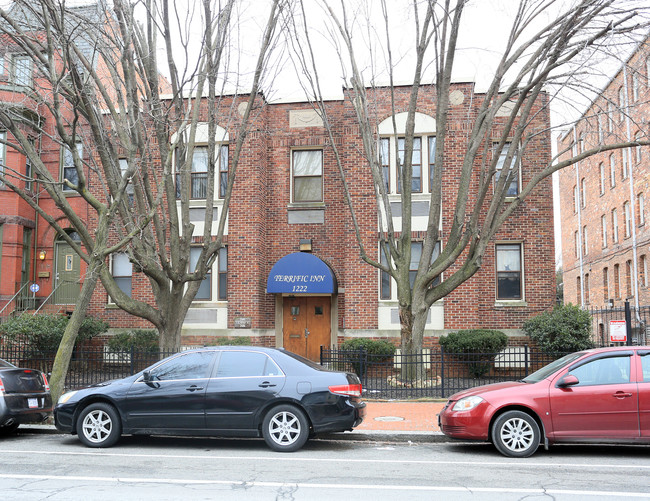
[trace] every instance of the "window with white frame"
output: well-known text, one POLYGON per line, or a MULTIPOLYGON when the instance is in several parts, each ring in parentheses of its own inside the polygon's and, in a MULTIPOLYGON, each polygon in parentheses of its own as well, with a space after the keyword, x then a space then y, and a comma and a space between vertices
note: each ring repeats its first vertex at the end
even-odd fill
POLYGON ((111 255, 111 270, 114 281, 121 291, 129 297, 132 297, 132 279, 133 269, 127 253, 116 253, 111 255))
POLYGON ((642 227, 645 223, 645 209, 644 194, 640 192, 637 196, 638 216, 638 225, 642 227))
POLYGON ((580 255, 580 238, 579 231, 576 230, 574 233, 574 243, 575 255, 577 259, 580 255))
POLYGON ((433 191, 432 189, 434 185, 435 165, 436 143, 436 136, 428 136, 428 147, 429 169, 429 191, 433 191))
POLYGON ((622 152, 622 170, 621 172, 623 181, 624 180, 628 178, 629 172, 628 153, 628 149, 623 147, 622 152))
POLYGON ((623 86, 622 85, 619 89, 618 93, 619 115, 619 121, 623 121, 624 117, 625 101, 625 91, 623 86))
MULTIPOLYGON (((62 160, 61 177, 62 180, 68 180, 72 186, 77 186, 79 182, 78 172, 75 163, 73 152, 67 146, 63 148, 62 160)), ((82 143, 78 142, 75 145, 80 162, 83 157, 83 147, 82 143)), ((69 192, 74 191, 73 188, 69 187, 64 183, 62 187, 63 191, 67 191, 69 192)))
POLYGON ((24 56, 14 56, 12 63, 12 73, 11 80, 14 85, 28 87, 32 85, 32 60, 28 56, 24 56))
MULTIPOLYGON (((635 161, 637 164, 641 162, 642 158, 642 150, 641 146, 637 144, 635 148, 635 161)), ((641 141, 641 133, 637 132, 635 136, 635 140, 638 141, 636 142, 641 141)))
POLYGON ((583 243, 583 255, 587 256, 588 252, 588 234, 587 225, 583 226, 583 239, 582 237, 583 243))
MULTIPOLYGON (((32 178, 33 176, 33 172, 31 160, 29 156, 25 154, 25 191, 31 191, 33 184, 32 178)), ((28 139, 31 145, 33 149, 34 146, 34 141, 31 139, 28 139)))
POLYGON ((611 212, 612 220, 613 242, 617 244, 619 239, 618 234, 618 225, 617 210, 613 208, 611 212))
POLYGON ((631 215, 630 204, 627 200, 623 206, 624 210, 624 214, 625 234, 625 238, 626 238, 630 237, 631 233, 631 215))
MULTIPOLYGON (((411 189, 412 193, 422 193, 422 139, 419 137, 413 137, 412 168, 411 189)), ((398 138, 397 159, 398 163, 397 182, 397 187, 398 193, 401 192, 401 169, 404 164, 405 158, 405 152, 406 142, 405 138, 398 138)))
POLYGON ((607 224, 607 219, 605 215, 602 215, 601 218, 602 241, 602 247, 607 249, 608 245, 607 224))
MULTIPOLYGON (((507 188, 506 193, 506 197, 515 197, 519 195, 521 173, 520 170, 520 165, 517 152, 515 152, 511 160, 510 169, 514 174, 514 176, 507 188)), ((511 143, 505 143, 501 152, 500 152, 496 167, 495 180, 495 184, 498 182, 503 169, 506 158, 511 146, 511 143)), ((496 143, 493 148, 496 152, 497 145, 496 143)))
POLYGON ((293 202, 323 202, 323 150, 294 150, 292 153, 293 158, 292 167, 292 172, 293 202))
POLYGON ((614 106, 613 102, 609 101, 608 102, 608 130, 611 134, 612 133, 614 129, 614 106))
POLYGON ((581 204, 582 208, 586 208, 586 179, 582 177, 581 182, 581 204))
POLYGON ((605 167, 604 163, 601 162, 599 165, 600 177, 600 194, 603 195, 605 191, 606 176, 605 171, 605 167))
POLYGON ((609 158, 610 164, 610 183, 612 189, 616 186, 616 166, 614 154, 611 154, 609 158))
MULTIPOLYGON (((129 180, 125 190, 125 193, 128 199, 129 205, 133 206, 134 202, 134 188, 133 183, 129 180)), ((127 159, 119 159, 119 164, 122 177, 128 169, 128 163, 127 159)))
POLYGON ((381 166, 383 182, 387 193, 391 193, 390 172, 390 142, 389 138, 381 138, 379 142, 379 157, 381 166))
MULTIPOLYGON (((190 199, 195 200, 199 200, 206 199, 208 183, 209 153, 208 147, 203 145, 199 145, 194 147, 190 169, 190 199)), ((228 175, 228 144, 218 144, 216 161, 218 174, 215 189, 215 197, 219 198, 223 198, 227 187, 228 175)), ((181 175, 177 170, 176 177, 176 195, 177 199, 181 199, 181 175)), ((177 161, 178 166, 181 161, 180 157, 177 161)))
POLYGON ((633 101, 636 102, 639 100, 639 76, 638 74, 635 70, 632 76, 632 93, 633 101))
POLYGON ((598 113, 597 117, 598 137, 599 143, 602 143, 604 140, 604 127, 603 123, 604 117, 602 113, 598 113))
POLYGON ((496 296, 497 300, 523 300, 522 249, 521 243, 515 244, 496 244, 496 296))
MULTIPOLYGON (((413 287, 414 281, 417 274, 420 260, 422 255, 423 245, 423 241, 411 241, 411 257, 409 267, 409 277, 411 289, 413 287)), ((387 272, 380 271, 380 299, 385 300, 390 300, 396 293, 396 285, 387 272)), ((437 259, 440 254, 440 242, 437 242, 434 248, 430 262, 432 263, 437 259)), ((384 252, 384 247, 380 244, 380 258, 382 264, 387 265, 388 259, 384 252)), ((436 277, 429 286, 437 286, 440 282, 442 277, 436 277)))
MULTIPOLYGON (((221 247, 218 252, 218 257, 216 263, 217 272, 216 283, 215 283, 212 269, 208 269, 204 278, 201 283, 196 295, 193 301, 212 301, 216 300, 223 301, 227 300, 227 247, 221 247)), ((190 250, 190 270, 195 271, 203 247, 192 247, 190 250)))

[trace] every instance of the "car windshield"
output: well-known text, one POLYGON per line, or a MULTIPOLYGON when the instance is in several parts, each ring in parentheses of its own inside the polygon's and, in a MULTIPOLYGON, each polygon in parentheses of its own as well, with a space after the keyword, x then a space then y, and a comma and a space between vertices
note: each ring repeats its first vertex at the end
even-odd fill
POLYGON ((567 365, 583 355, 585 352, 575 352, 567 355, 545 366, 521 380, 526 383, 536 383, 544 379, 566 365, 567 365))

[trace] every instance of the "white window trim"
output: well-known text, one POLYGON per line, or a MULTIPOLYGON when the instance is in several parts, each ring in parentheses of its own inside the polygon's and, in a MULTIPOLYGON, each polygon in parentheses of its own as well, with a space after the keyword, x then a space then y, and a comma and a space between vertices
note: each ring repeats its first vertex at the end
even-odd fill
POLYGON ((494 248, 494 282, 495 306, 510 306, 512 307, 527 306, 526 296, 525 267, 525 260, 524 245, 523 241, 496 241, 494 248), (497 279, 498 275, 497 262, 497 247, 500 245, 519 245, 520 251, 520 263, 521 269, 520 273, 521 277, 521 299, 499 299, 497 295, 498 293, 498 286, 497 279))
MULTIPOLYGON (((205 306, 207 305, 224 304, 228 303, 227 298, 228 280, 226 283, 226 299, 219 299, 219 266, 221 257, 217 255, 209 272, 211 276, 210 284, 211 286, 211 300, 201 299, 194 299, 189 308, 205 306)), ((226 255, 226 262, 229 261, 227 254, 226 255)), ((228 271, 228 267, 226 267, 226 274, 228 271)), ((200 246, 196 246, 196 248, 200 248, 200 246)), ((225 246, 226 250, 227 246, 225 246)))
POLYGON ((323 147, 299 147, 290 149, 290 206, 303 207, 308 207, 312 206, 317 207, 321 207, 325 205, 325 151, 323 147), (303 151, 321 151, 321 196, 320 200, 314 201, 295 201, 294 185, 295 181, 294 174, 294 156, 296 152, 300 152, 303 151))
MULTIPOLYGON (((116 252, 116 253, 110 255, 109 258, 109 272, 113 278, 115 278, 113 275, 113 268, 114 264, 113 263, 114 259, 113 258, 115 254, 120 254, 120 252, 116 252)), ((107 305, 114 306, 116 306, 116 304, 113 300, 110 294, 110 293, 107 292, 107 305)), ((133 292, 133 268, 131 264, 131 289, 133 292)), ((126 277, 126 275, 124 276, 119 276, 122 277, 126 277)), ((131 298, 133 294, 132 292, 131 296, 131 298)))

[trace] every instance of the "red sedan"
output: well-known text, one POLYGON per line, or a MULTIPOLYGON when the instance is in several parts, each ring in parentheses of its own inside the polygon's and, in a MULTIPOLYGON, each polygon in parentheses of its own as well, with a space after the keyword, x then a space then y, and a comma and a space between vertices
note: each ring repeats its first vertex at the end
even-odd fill
POLYGON ((527 457, 533 454, 542 442, 547 448, 550 443, 576 442, 650 443, 650 346, 604 348, 572 353, 544 367, 520 381, 492 384, 469 389, 452 395, 438 418, 442 433, 452 438, 491 441, 502 454, 512 457, 527 457))

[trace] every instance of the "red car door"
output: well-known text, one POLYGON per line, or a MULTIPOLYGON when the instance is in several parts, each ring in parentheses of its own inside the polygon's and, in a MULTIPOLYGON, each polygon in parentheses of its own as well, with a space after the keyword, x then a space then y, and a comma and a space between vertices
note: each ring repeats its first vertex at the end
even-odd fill
POLYGON ((639 375, 639 382, 638 386, 639 390, 639 407, 640 433, 642 437, 650 438, 650 350, 638 350, 640 370, 637 372, 639 375))
POLYGON ((556 439, 605 438, 639 438, 639 418, 638 395, 636 376, 636 360, 631 351, 603 353, 578 361, 557 377, 549 387, 553 435, 556 439), (565 387, 558 386, 564 376, 571 374, 578 378, 578 384, 565 387))

